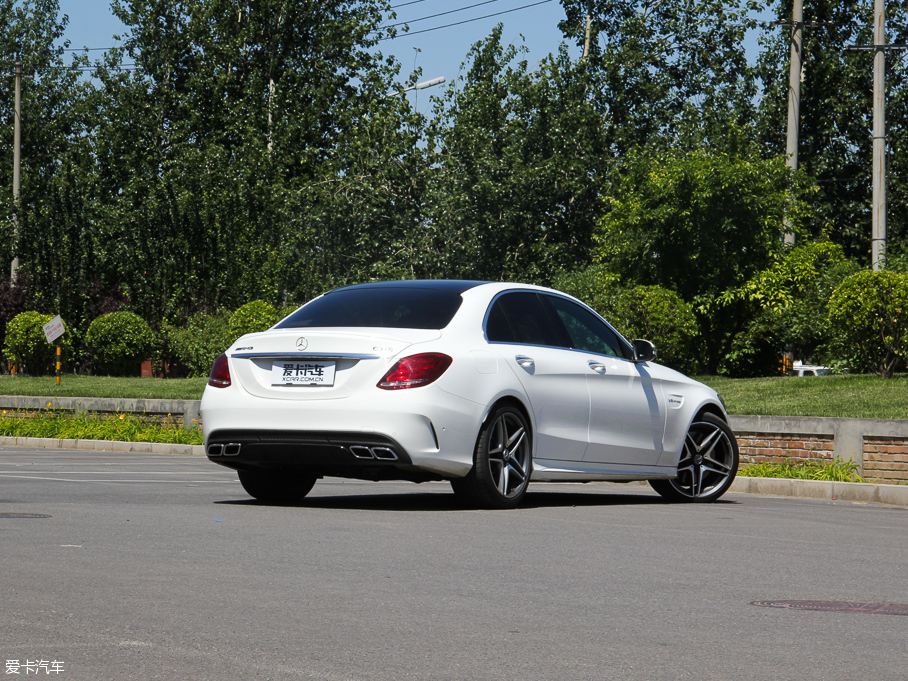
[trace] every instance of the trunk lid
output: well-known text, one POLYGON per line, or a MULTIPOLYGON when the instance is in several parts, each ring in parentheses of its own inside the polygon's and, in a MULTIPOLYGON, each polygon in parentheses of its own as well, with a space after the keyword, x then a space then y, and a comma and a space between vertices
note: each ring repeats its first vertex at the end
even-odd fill
POLYGON ((412 345, 433 340, 441 336, 439 330, 403 329, 369 329, 365 330, 304 328, 274 330, 245 336, 236 341, 227 353, 231 361, 231 379, 248 392, 259 397, 286 400, 340 399, 375 385, 394 362, 412 345))

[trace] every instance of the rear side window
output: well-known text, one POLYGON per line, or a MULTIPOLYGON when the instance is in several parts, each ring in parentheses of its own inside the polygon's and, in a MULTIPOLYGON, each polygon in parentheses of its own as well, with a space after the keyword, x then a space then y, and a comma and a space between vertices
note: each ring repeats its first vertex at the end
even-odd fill
POLYGON ((276 328, 341 327, 368 327, 424 329, 441 329, 448 325, 461 304, 463 298, 456 292, 443 290, 415 288, 376 287, 333 291, 308 303, 279 324, 276 328))
POLYGON ((547 311, 536 293, 530 292, 515 292, 503 295, 496 301, 491 310, 487 321, 486 334, 489 341, 496 342, 508 342, 524 344, 555 346, 559 345, 558 334, 547 311))

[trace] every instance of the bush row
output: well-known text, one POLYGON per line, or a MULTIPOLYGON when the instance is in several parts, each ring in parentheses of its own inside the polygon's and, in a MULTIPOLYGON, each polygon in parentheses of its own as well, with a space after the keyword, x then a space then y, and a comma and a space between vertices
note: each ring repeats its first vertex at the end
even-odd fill
MULTIPOLYGON (((165 323, 155 330, 133 312, 121 311, 98 316, 90 325, 82 341, 87 359, 81 369, 92 373, 117 376, 135 374, 141 361, 154 359, 159 373, 171 376, 206 376, 216 356, 242 335, 269 328, 292 310, 279 311, 268 302, 252 301, 233 313, 195 314, 179 325, 165 323)), ((869 371, 887 377, 903 366, 908 355, 908 275, 886 270, 878 272, 861 271, 845 279, 834 289, 827 305, 815 315, 814 325, 826 327, 827 340, 821 360, 858 372, 869 371)), ((696 309, 674 292, 658 286, 639 286, 622 290, 596 270, 565 276, 555 286, 589 303, 628 338, 647 338, 657 345, 658 361, 688 374, 701 370, 698 354, 699 329, 696 309)), ((21 371, 37 375, 53 372, 55 349, 46 342, 41 326, 52 318, 32 311, 19 314, 7 324, 5 353, 8 361, 17 365, 21 371)), ((750 346, 737 354, 767 355, 761 363, 771 369, 784 349, 772 334, 756 330, 750 346)), ((69 332, 62 337, 63 354, 69 358, 74 343, 69 332)))
MULTIPOLYGON (((215 358, 236 339, 245 334, 265 330, 279 321, 287 311, 280 311, 266 301, 252 301, 232 313, 209 314, 197 313, 180 325, 165 323, 155 330, 142 318, 130 311, 119 311, 101 315, 91 322, 82 340, 85 358, 82 369, 99 375, 126 376, 138 373, 141 362, 150 359, 154 362, 157 373, 173 376, 206 376, 215 358)), ((16 366, 19 372, 40 375, 54 373, 56 348, 46 341, 42 326, 52 319, 52 315, 28 311, 15 316, 6 326, 4 354, 8 362, 16 366)), ((73 335, 69 330, 60 339, 64 360, 71 358, 74 346, 73 335)))

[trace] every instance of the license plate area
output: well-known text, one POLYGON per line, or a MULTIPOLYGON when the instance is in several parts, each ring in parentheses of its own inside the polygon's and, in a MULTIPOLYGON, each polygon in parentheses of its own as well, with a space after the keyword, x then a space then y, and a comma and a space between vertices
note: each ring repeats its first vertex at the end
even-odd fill
POLYGON ((272 362, 271 373, 271 385, 278 385, 302 386, 307 387, 334 386, 336 363, 332 360, 278 360, 272 362))

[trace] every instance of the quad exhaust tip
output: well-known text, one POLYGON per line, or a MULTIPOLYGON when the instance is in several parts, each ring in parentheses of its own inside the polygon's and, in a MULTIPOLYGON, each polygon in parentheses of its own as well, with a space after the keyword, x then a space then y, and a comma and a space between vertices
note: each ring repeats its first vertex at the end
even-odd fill
POLYGON ((362 459, 373 459, 393 461, 399 460, 397 454, 391 449, 387 447, 370 447, 358 445, 348 447, 355 458, 362 459))
POLYGON ((207 455, 211 457, 216 456, 235 456, 239 455, 242 445, 241 443, 228 443, 224 444, 212 444, 208 446, 207 455))

